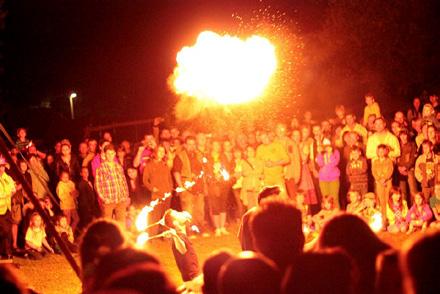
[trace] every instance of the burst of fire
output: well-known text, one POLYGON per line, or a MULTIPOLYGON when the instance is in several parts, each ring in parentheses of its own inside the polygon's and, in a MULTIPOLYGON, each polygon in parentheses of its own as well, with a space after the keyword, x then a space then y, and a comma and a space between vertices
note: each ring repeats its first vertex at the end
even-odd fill
POLYGON ((210 31, 200 33, 194 46, 190 47, 184 47, 177 55, 177 64, 171 80, 174 90, 177 94, 193 97, 206 101, 212 101, 222 104, 234 104, 247 102, 263 95, 277 67, 277 59, 274 47, 267 38, 254 35, 244 40, 237 37, 226 35, 222 36, 210 31))
POLYGON ((383 226, 383 222, 382 215, 380 212, 377 212, 372 215, 372 218, 369 225, 372 230, 377 233, 378 232, 382 230, 383 226))

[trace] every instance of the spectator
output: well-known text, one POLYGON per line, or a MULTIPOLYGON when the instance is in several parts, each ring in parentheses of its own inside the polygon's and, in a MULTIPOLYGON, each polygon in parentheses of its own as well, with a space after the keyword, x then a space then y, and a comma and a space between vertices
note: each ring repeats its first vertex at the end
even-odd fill
MULTIPOLYGON (((255 251, 255 247, 251 231, 251 226, 250 222, 253 216, 258 210, 256 206, 251 208, 243 215, 238 231, 238 237, 243 251, 255 251)), ((258 204, 260 204, 262 200, 272 196, 279 196, 280 190, 278 186, 274 186, 272 187, 266 187, 262 189, 258 196, 258 204)))
POLYGON ((389 201, 386 212, 386 216, 389 224, 388 231, 392 233, 399 233, 397 232, 405 233, 407 229, 406 218, 408 212, 408 208, 406 200, 404 200, 400 188, 392 188, 390 192, 390 196, 389 201))
POLYGON ((338 150, 333 148, 329 139, 324 139, 323 142, 322 150, 318 149, 318 153, 316 159, 317 164, 320 167, 319 172, 319 184, 322 195, 328 195, 334 198, 334 204, 336 208, 340 208, 339 197, 339 191, 340 181, 339 183, 340 171, 338 166, 340 159, 340 155, 338 150))
POLYGON ((302 216, 300 211, 289 201, 274 199, 267 199, 261 203, 257 211, 251 220, 251 229, 256 250, 274 261, 282 272, 286 270, 288 266, 294 264, 299 255, 302 253, 305 240, 302 228, 302 216))
POLYGON ((26 238, 25 236, 26 244, 26 250, 30 258, 35 259, 40 259, 44 257, 48 253, 54 253, 54 251, 48 242, 46 238, 46 234, 43 221, 42 222, 41 216, 37 213, 33 213, 30 219, 30 223, 28 228, 26 232, 26 238))
POLYGON ((127 202, 129 198, 128 191, 128 187, 123 169, 119 164, 115 162, 115 158, 116 152, 113 145, 109 144, 104 148, 105 160, 96 171, 95 185, 98 196, 102 202, 103 210, 103 217, 106 218, 111 219, 114 211, 116 220, 123 224, 125 224, 127 202))
POLYGON ((256 153, 256 158, 264 162, 263 177, 263 182, 265 186, 271 186, 276 185, 280 187, 281 191, 281 197, 285 197, 287 196, 284 177, 284 168, 290 161, 289 156, 283 146, 278 142, 271 142, 269 136, 268 132, 262 132, 261 135, 262 144, 257 148, 256 153))
POLYGON ((434 196, 431 197, 429 201, 429 204, 431 209, 433 213, 434 219, 432 223, 431 224, 432 227, 440 227, 440 184, 436 184, 435 187, 434 192, 434 196))
POLYGON ((425 231, 427 229, 429 221, 431 220, 433 215, 429 206, 426 202, 424 195, 423 197, 423 192, 414 194, 413 204, 414 203, 408 212, 406 219, 408 226, 408 234, 409 234, 417 230, 425 231))
MULTIPOLYGON (((203 230, 205 226, 205 219, 204 185, 203 180, 201 178, 203 163, 203 155, 196 150, 196 141, 194 137, 190 136, 185 139, 185 146, 183 152, 178 153, 174 160, 173 167, 173 173, 177 187, 185 187, 185 182, 194 182, 195 184, 189 189, 187 189, 180 194, 180 200, 182 209, 190 213, 193 217, 193 221, 199 228, 203 230)), ((202 231, 206 236, 206 232, 202 231)))
POLYGON ((364 109, 363 118, 363 122, 364 126, 366 126, 370 115, 375 115, 376 117, 377 118, 381 116, 381 113, 379 105, 375 100, 374 94, 368 93, 364 96, 366 105, 364 109))
POLYGON ((57 194, 60 200, 60 207, 67 219, 68 224, 72 227, 74 232, 79 222, 79 217, 77 211, 77 204, 78 192, 76 189, 74 182, 70 180, 70 176, 68 171, 62 171, 60 175, 60 180, 57 186, 57 194))
POLYGON ((346 251, 354 260, 359 270, 359 281, 354 293, 374 293, 375 271, 375 265, 376 257, 383 251, 389 248, 388 244, 383 243, 362 219, 354 215, 347 214, 343 214, 333 218, 326 224, 320 234, 318 243, 320 248, 340 248, 346 251))
POLYGON ((313 216, 313 220, 315 227, 316 231, 320 231, 326 222, 328 222, 331 218, 337 214, 339 209, 337 207, 335 203, 335 198, 330 195, 325 195, 323 199, 321 204, 322 208, 321 209, 318 213, 313 216))
MULTIPOLYGON (((164 201, 160 201, 153 211, 149 215, 149 223, 154 223, 160 220, 163 216, 166 210, 170 208, 171 200, 170 196, 173 191, 173 184, 171 176, 171 171, 166 162, 166 149, 162 146, 160 144, 153 154, 153 158, 148 161, 144 169, 143 176, 143 181, 144 185, 151 193, 151 200, 154 201, 163 198, 168 195, 168 196, 164 201)), ((158 231, 153 231, 152 234, 157 234, 158 231)))
POLYGON ((80 175, 81 175, 81 179, 78 184, 78 213, 80 221, 79 228, 82 229, 86 227, 96 217, 100 215, 99 210, 99 206, 94 188, 92 183, 89 179, 89 169, 86 167, 82 167, 80 175))
POLYGON ((12 252, 11 248, 12 238, 12 225, 10 220, 11 216, 11 199, 15 191, 15 184, 11 177, 5 173, 7 163, 5 159, 0 155, 0 257, 3 259, 12 259, 12 252))
POLYGON ((253 252, 245 252, 247 251, 241 253, 235 258, 230 259, 221 269, 218 282, 219 284, 219 289, 221 294, 242 294, 253 293, 258 294, 275 293, 280 293, 281 274, 272 261, 253 252))
POLYGON ((222 251, 213 252, 206 260, 203 266, 203 279, 204 281, 202 289, 204 294, 220 294, 218 287, 219 274, 222 267, 225 264, 234 257, 230 252, 225 250, 220 250, 222 251))
POLYGON ((357 191, 361 196, 365 195, 368 191, 368 175, 367 171, 368 169, 368 165, 366 159, 362 154, 362 149, 356 146, 351 149, 349 161, 347 163, 346 168, 346 172, 350 186, 350 191, 357 191))
POLYGON ((103 256, 124 246, 127 240, 118 223, 108 220, 100 219, 91 223, 86 229, 81 239, 80 244, 81 281, 82 280, 83 293, 88 291, 92 288, 95 272, 96 274, 96 267, 103 256))
POLYGON ((377 153, 376 153, 378 145, 387 145, 389 149, 389 157, 392 159, 398 158, 400 155, 400 146, 397 137, 390 132, 386 128, 386 123, 384 117, 378 117, 374 122, 374 126, 376 132, 369 137, 367 143, 366 151, 366 155, 367 159, 373 159, 377 157, 377 153))
POLYGON ((385 216, 391 187, 393 186, 391 180, 393 172, 393 164, 392 160, 388 156, 388 146, 382 144, 377 147, 377 156, 372 162, 372 172, 375 182, 375 189, 376 195, 378 199, 380 209, 382 216, 385 216))
POLYGON ((290 268, 283 282, 283 289, 282 293, 309 294, 314 293, 318 294, 320 293, 349 294, 356 293, 355 289, 358 277, 358 272, 355 264, 351 258, 341 250, 335 249, 333 250, 329 249, 327 250, 304 254, 298 259, 297 266, 290 268))
POLYGON ((401 148, 401 156, 397 160, 397 176, 400 188, 402 192, 404 199, 408 202, 413 194, 417 192, 417 186, 415 178, 414 170, 415 164, 417 157, 417 148, 416 144, 412 141, 410 141, 409 135, 407 130, 402 130, 399 135, 400 144, 401 148), (407 190, 409 185, 409 191, 407 190))
POLYGON ((417 159, 415 165, 415 176, 417 180, 421 183, 423 195, 426 201, 428 201, 430 197, 434 195, 434 188, 435 184, 439 183, 440 173, 439 167, 440 163, 440 156, 433 153, 433 146, 431 142, 426 139, 422 144, 422 153, 417 159))
POLYGON ((440 285, 438 282, 438 267, 435 261, 440 260, 439 252, 440 244, 440 231, 434 231, 426 235, 422 235, 418 238, 407 242, 402 250, 401 257, 401 268, 403 273, 405 293, 423 294, 424 293, 440 293, 440 285))

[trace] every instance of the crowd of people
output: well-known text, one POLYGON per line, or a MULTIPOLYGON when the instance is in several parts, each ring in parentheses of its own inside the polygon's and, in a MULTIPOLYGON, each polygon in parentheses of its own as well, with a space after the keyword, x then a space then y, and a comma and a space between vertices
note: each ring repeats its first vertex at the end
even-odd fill
MULTIPOLYGON (((40 150, 24 128, 17 129, 17 141, 9 152, 41 205, 56 225, 56 230, 74 253, 78 250, 78 240, 82 239, 80 251, 85 292, 90 292, 127 287, 136 291, 145 280, 144 276, 157 279, 151 287, 163 287, 160 293, 171 293, 175 290, 155 257, 126 246, 126 238, 118 227, 137 235, 135 225, 139 210, 150 203, 156 202, 149 215, 148 224, 162 224, 149 229, 150 236, 171 237, 175 259, 184 281, 198 279, 203 270, 203 288, 206 293, 321 293, 330 288, 336 293, 381 293, 387 289, 402 291, 398 286, 405 275, 410 282, 404 289, 423 289, 426 285, 418 285, 418 275, 431 277, 430 264, 423 267, 413 259, 439 255, 430 247, 439 242, 439 234, 427 233, 400 253, 390 248, 370 230, 409 234, 440 228, 440 209, 439 130, 440 106, 437 95, 414 98, 410 109, 396 111, 390 122, 382 116, 380 107, 373 94, 367 93, 365 97, 364 113, 359 121, 354 113, 341 105, 336 106, 334 116, 320 122, 315 121, 310 110, 286 123, 268 121, 264 127, 248 126, 243 130, 213 134, 203 131, 164 126, 163 119, 155 118, 151 130, 139 144, 125 140, 116 145, 110 132, 104 132, 101 138, 86 138, 75 149, 67 138, 56 143, 53 150, 40 150), (230 234, 229 223, 240 222, 239 239, 244 253, 236 255, 226 252, 215 253, 200 270, 191 239, 230 234), (315 239, 312 250, 304 253, 304 242, 315 239), (316 282, 317 275, 325 277, 322 281, 316 282), (110 267, 110 260, 121 261, 110 267), (136 263, 136 271, 127 265, 136 263)), ((0 157, 0 217, 2 258, 11 258, 12 254, 35 259, 60 251, 53 237, 45 231, 42 219, 18 180, 10 173, 5 158, 0 157)))

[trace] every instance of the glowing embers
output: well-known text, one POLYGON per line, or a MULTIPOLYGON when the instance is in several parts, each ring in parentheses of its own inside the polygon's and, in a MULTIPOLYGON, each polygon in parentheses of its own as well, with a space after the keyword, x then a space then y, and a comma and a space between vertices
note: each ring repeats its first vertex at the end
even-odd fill
POLYGON ((277 60, 275 48, 266 38, 254 35, 244 40, 237 37, 227 35, 222 36, 210 31, 200 33, 194 46, 182 48, 177 55, 177 65, 172 76, 172 85, 176 94, 193 97, 208 102, 215 102, 221 104, 233 104, 244 103, 262 96, 272 77, 277 67, 277 60))

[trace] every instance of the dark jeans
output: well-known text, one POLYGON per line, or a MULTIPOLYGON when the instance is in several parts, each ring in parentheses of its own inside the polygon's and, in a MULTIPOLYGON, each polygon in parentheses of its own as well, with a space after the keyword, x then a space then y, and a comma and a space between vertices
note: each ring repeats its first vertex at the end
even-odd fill
POLYGON ((12 255, 12 250, 11 246, 12 242, 12 220, 10 211, 8 210, 4 215, 0 215, 0 255, 3 255, 8 256, 12 255))

